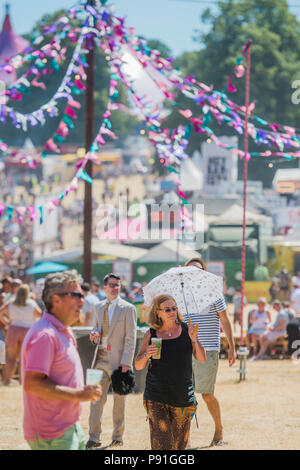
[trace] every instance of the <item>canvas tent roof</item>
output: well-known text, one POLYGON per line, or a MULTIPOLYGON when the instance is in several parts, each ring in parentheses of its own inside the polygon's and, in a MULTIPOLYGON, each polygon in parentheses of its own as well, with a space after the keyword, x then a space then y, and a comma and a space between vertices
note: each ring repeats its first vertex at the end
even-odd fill
POLYGON ((142 256, 136 259, 135 261, 140 262, 176 262, 177 256, 177 246, 178 248, 179 258, 179 262, 183 262, 193 257, 198 257, 200 256, 198 252, 194 250, 192 250, 186 245, 181 242, 177 243, 177 240, 173 239, 169 240, 166 240, 150 249, 142 256))
MULTIPOLYGON (((236 204, 234 204, 222 214, 214 218, 210 218, 210 223, 214 225, 241 225, 243 222, 243 208, 236 204)), ((272 223, 271 217, 269 217, 249 211, 246 211, 246 224, 255 224, 272 223)))
MULTIPOLYGON (((9 4, 6 4, 6 13, 3 24, 2 29, 0 33, 0 64, 4 63, 9 59, 19 53, 30 45, 29 41, 26 40, 20 36, 16 35, 13 31, 10 18, 9 4)), ((0 72, 0 79, 6 83, 11 84, 16 77, 15 72, 8 74, 4 72, 0 72)))
MULTIPOLYGON (((103 240, 93 239, 92 244, 92 253, 97 255, 110 256, 115 257, 121 259, 126 259, 132 261, 141 256, 145 254, 148 251, 145 249, 139 248, 132 246, 124 245, 120 243, 107 241, 103 240)), ((50 256, 43 258, 43 261, 63 262, 74 261, 82 258, 83 254, 83 247, 78 248, 73 250, 67 251, 63 250, 59 250, 55 252, 50 256)))

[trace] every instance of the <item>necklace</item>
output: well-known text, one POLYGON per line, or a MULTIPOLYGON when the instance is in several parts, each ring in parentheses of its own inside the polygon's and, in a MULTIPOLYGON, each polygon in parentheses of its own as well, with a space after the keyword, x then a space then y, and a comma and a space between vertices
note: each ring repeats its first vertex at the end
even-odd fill
POLYGON ((162 332, 163 334, 164 335, 168 337, 172 337, 174 328, 174 326, 171 331, 172 332, 162 332))

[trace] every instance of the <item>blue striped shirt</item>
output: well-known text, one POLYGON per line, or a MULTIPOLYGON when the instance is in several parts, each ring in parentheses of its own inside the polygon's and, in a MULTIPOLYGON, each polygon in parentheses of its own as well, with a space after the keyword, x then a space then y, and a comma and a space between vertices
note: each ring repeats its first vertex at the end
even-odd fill
POLYGON ((192 313, 185 316, 184 321, 188 323, 188 318, 191 318, 192 323, 198 323, 198 334, 197 332, 198 339, 206 351, 220 351, 220 322, 218 312, 226 310, 226 303, 223 295, 219 300, 210 306, 205 309, 201 314, 196 313, 192 313))

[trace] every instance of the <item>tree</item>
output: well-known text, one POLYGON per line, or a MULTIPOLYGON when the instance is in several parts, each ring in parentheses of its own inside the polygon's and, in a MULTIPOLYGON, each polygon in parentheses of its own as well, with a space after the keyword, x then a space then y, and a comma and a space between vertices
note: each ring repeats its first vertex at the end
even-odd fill
MULTIPOLYGON (((28 92, 23 94, 23 98, 20 102, 10 101, 9 105, 17 111, 24 113, 28 113, 37 109, 49 100, 55 93, 64 76, 69 63, 75 48, 75 45, 67 37, 62 40, 62 47, 67 47, 66 61, 59 66, 58 70, 41 77, 47 88, 44 92, 38 88, 31 87, 28 92)), ((59 116, 51 119, 49 118, 44 126, 29 127, 26 133, 13 127, 9 118, 6 125, 0 124, 0 134, 5 136, 5 140, 8 144, 16 146, 22 146, 26 137, 30 138, 36 146, 42 146, 47 140, 53 136, 62 117, 67 101, 63 99, 58 102, 59 116)), ((109 69, 107 61, 102 50, 98 48, 95 55, 95 123, 94 134, 95 136, 103 118, 103 113, 105 112, 108 100, 109 86, 109 69)), ((121 112, 113 112, 111 118, 112 126, 114 131, 119 138, 118 144, 122 145, 123 138, 131 132, 136 124, 135 118, 121 112)), ((83 146, 84 138, 84 92, 74 98, 81 103, 81 109, 76 110, 77 119, 74 122, 75 130, 71 130, 65 142, 83 146)), ((32 40, 37 37, 43 35, 43 27, 53 24, 58 17, 65 13, 64 9, 52 14, 45 15, 36 23, 31 32, 24 36, 32 40)), ((120 86, 117 101, 127 105, 127 93, 124 87, 120 86)), ((39 44, 39 48, 50 42, 51 36, 44 36, 43 41, 39 44)), ((27 70, 30 65, 26 64, 19 71, 20 76, 27 70)), ((79 26, 73 22, 72 26, 79 26)))
MULTIPOLYGON (((183 71, 185 75, 193 74, 200 80, 208 84, 213 84, 215 89, 226 92, 229 98, 239 104, 244 104, 244 79, 233 81, 239 92, 235 93, 227 92, 226 82, 228 78, 233 72, 237 57, 242 57, 242 49, 248 38, 252 38, 253 44, 251 50, 251 101, 255 101, 256 106, 253 114, 261 117, 270 123, 279 123, 296 127, 300 119, 300 107, 295 105, 291 102, 291 96, 294 90, 291 88, 292 82, 300 76, 300 24, 295 16, 289 11, 286 0, 225 0, 218 3, 218 14, 213 13, 209 7, 202 15, 202 21, 209 25, 209 31, 205 33, 198 31, 197 40, 201 46, 200 52, 186 53, 175 62, 183 71)), ((249 163, 249 179, 262 179, 265 185, 270 185, 277 165, 271 171, 267 166, 268 161, 263 157, 254 157, 249 163)), ((231 129, 215 125, 214 129, 218 135, 227 134, 233 134, 231 129)), ((190 150, 199 149, 200 140, 196 134, 191 141, 190 150)), ((254 145, 250 137, 250 151, 263 151, 270 147, 254 145)), ((196 112, 197 106, 191 106, 191 102, 181 97, 179 104, 183 106, 187 105, 196 112)), ((173 124, 184 121, 180 119, 173 113, 170 122, 173 124)), ((296 166, 297 161, 283 163, 284 168, 296 166)), ((242 138, 239 146, 242 148, 242 138)))

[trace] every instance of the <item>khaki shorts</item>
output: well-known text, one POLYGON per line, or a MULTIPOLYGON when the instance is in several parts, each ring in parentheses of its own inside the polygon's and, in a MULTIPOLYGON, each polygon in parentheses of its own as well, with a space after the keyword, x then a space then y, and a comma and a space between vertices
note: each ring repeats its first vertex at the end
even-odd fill
POLYGON ((206 351, 206 363, 201 363, 197 361, 193 358, 193 369, 194 387, 194 391, 198 393, 207 394, 213 394, 214 392, 219 361, 219 351, 206 351))

